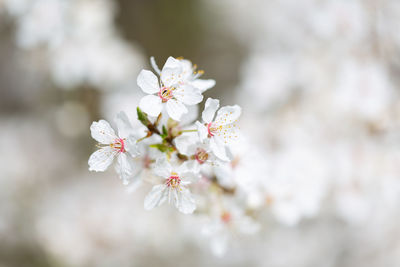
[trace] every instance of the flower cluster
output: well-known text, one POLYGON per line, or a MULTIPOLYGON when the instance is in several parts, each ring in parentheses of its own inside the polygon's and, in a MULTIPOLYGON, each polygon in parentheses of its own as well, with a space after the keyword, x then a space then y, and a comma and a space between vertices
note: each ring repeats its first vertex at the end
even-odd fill
MULTIPOLYGON (((200 70, 187 59, 169 57, 160 71, 153 57, 150 62, 156 74, 148 70, 142 70, 137 77, 137 84, 146 95, 140 101, 137 111, 137 118, 144 127, 134 128, 125 112, 120 112, 115 119, 118 135, 108 122, 104 120, 93 122, 90 128, 92 136, 98 143, 99 149, 91 155, 88 162, 90 171, 105 171, 117 157, 115 168, 123 183, 131 188, 136 188, 143 183, 152 183, 153 187, 144 200, 144 209, 149 210, 156 207, 167 201, 184 214, 193 213, 196 208, 196 201, 189 188, 197 185, 200 192, 204 184, 213 184, 223 190, 228 190, 223 183, 218 183, 216 175, 211 175, 209 169, 229 163, 233 158, 230 145, 238 136, 238 129, 236 122, 241 114, 241 109, 238 105, 220 107, 219 100, 210 98, 206 100, 204 109, 201 115, 201 121, 183 122, 183 116, 189 113, 188 107, 200 104, 203 99, 202 93, 215 85, 215 80, 199 79, 204 72, 200 70)), ((221 216, 227 218, 225 210, 221 216)))

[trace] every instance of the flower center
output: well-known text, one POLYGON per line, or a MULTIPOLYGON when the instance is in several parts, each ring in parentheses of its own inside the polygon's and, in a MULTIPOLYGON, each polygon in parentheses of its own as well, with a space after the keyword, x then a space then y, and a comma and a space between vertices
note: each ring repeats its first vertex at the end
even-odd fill
POLYGON ((221 220, 225 223, 229 223, 231 221, 232 217, 230 213, 228 212, 223 212, 221 216, 221 220))
POLYGON ((162 102, 166 102, 173 97, 173 89, 175 88, 167 87, 162 87, 158 93, 158 95, 162 100, 162 102))
POLYGON ((120 138, 117 139, 113 142, 115 143, 110 144, 111 147, 118 150, 118 151, 123 153, 126 152, 125 148, 124 139, 120 138))
POLYGON ((171 173, 171 175, 168 179, 167 177, 166 185, 169 187, 172 187, 174 189, 179 187, 181 180, 177 174, 175 173, 171 173))
POLYGON ((219 126, 214 123, 210 123, 206 124, 208 132, 208 137, 213 137, 217 132, 222 130, 222 126, 219 126))
POLYGON ((197 148, 195 155, 195 159, 200 163, 198 164, 203 164, 208 158, 209 155, 208 154, 205 150, 201 148, 197 148))

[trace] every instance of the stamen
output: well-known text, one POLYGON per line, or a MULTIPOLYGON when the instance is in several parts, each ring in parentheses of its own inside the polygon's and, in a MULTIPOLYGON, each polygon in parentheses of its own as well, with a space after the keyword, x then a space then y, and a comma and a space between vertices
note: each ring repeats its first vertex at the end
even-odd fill
POLYGON ((173 97, 173 92, 174 88, 166 87, 162 87, 158 93, 158 95, 162 100, 163 103, 167 102, 167 101, 173 97))
POLYGON ((200 148, 198 148, 195 155, 195 159, 200 163, 198 164, 203 164, 208 158, 209 155, 208 154, 204 149, 200 148))
POLYGON ((166 184, 168 187, 172 187, 172 189, 179 188, 181 180, 180 178, 176 173, 172 173, 172 175, 168 178, 167 179, 166 184))
POLYGON ((210 137, 214 136, 213 132, 212 134, 213 128, 211 127, 212 125, 212 123, 208 123, 207 127, 208 133, 210 137))
POLYGON ((119 152, 124 153, 126 152, 125 147, 124 140, 125 142, 125 140, 121 138, 117 138, 119 139, 116 139, 114 143, 110 144, 110 147, 118 150, 119 152))
POLYGON ((194 71, 193 74, 194 74, 192 79, 194 80, 198 78, 204 74, 204 71, 202 70, 197 70, 199 71, 194 71))

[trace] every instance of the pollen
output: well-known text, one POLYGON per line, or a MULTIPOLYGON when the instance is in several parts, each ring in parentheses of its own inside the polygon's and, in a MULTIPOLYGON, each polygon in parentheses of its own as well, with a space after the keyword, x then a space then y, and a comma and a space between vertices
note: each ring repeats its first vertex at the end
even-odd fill
POLYGON ((119 138, 115 140, 113 144, 112 142, 110 145, 111 148, 118 150, 118 151, 123 153, 126 152, 125 147, 125 141, 126 139, 119 138))
POLYGON ((173 97, 173 90, 176 88, 170 87, 162 87, 158 93, 158 95, 162 100, 163 103, 167 102, 169 100, 173 97))
POLYGON ((166 184, 167 186, 172 188, 173 189, 179 188, 181 181, 180 177, 176 174, 178 173, 172 172, 170 177, 167 178, 166 184))
POLYGON ((197 163, 202 164, 207 161, 209 156, 207 152, 203 149, 201 148, 197 148, 195 156, 195 159, 199 162, 197 163))

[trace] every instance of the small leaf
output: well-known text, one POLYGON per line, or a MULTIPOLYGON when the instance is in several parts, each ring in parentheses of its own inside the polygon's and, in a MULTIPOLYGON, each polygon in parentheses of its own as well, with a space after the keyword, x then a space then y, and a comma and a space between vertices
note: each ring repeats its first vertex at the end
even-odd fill
POLYGON ((163 124, 162 129, 162 134, 160 134, 160 135, 163 140, 167 137, 168 137, 168 132, 165 126, 163 124))
POLYGON ((153 144, 149 146, 155 148, 156 148, 160 151, 164 153, 167 152, 172 152, 174 149, 171 147, 165 144, 153 144))
POLYGON ((168 135, 167 129, 166 128, 164 124, 162 127, 163 136, 164 135, 168 135))
POLYGON ((146 113, 142 112, 140 108, 138 106, 137 108, 137 112, 138 118, 141 122, 141 123, 147 127, 150 123, 149 119, 148 118, 146 113))

